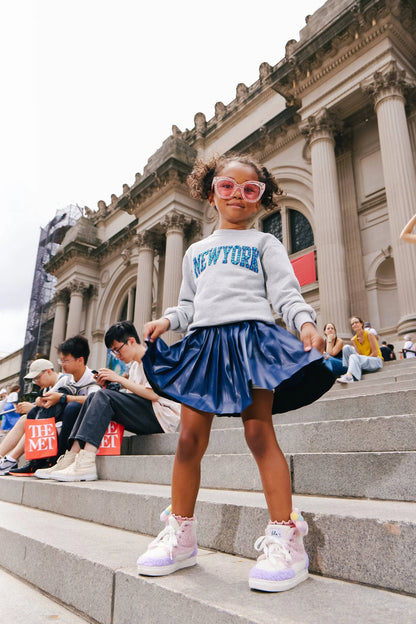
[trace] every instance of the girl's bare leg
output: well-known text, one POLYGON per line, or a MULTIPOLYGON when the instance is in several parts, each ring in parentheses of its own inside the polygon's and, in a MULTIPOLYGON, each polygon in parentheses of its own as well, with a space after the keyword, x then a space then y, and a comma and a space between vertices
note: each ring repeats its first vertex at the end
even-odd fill
POLYGON ((205 412, 201 412, 182 405, 180 433, 175 456, 172 479, 172 512, 176 515, 189 518, 193 516, 200 483, 200 467, 201 461, 208 445, 213 415, 205 412))
POLYGON ((284 456, 278 444, 273 426, 272 415, 273 392, 266 390, 258 389, 252 391, 253 403, 242 413, 246 440, 258 466, 271 521, 288 521, 292 508, 292 502, 290 473, 284 456))

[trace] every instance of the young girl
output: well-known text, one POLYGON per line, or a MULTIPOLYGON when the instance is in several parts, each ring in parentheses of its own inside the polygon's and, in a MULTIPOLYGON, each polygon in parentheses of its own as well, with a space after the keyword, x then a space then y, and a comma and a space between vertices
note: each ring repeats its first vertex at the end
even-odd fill
POLYGON ((350 320, 352 330, 355 334, 352 339, 352 345, 345 345, 343 348, 343 364, 347 367, 347 371, 344 375, 337 379, 337 381, 344 384, 348 383, 352 383, 356 380, 360 380, 362 375, 362 371, 369 372, 373 372, 383 367, 383 360, 379 345, 373 333, 364 329, 364 321, 359 317, 353 315, 350 320))
POLYGON ((324 355, 326 366, 333 372, 335 376, 338 376, 346 373, 347 367, 342 364, 342 351, 344 344, 343 340, 337 336, 335 324, 330 322, 325 324, 323 331, 325 336, 324 355))
POLYGON ((323 341, 315 327, 313 310, 303 299, 285 249, 273 235, 246 228, 262 206, 273 208, 280 191, 274 179, 267 170, 246 156, 229 157, 213 158, 207 163, 197 162, 188 182, 193 197, 207 200, 219 211, 219 227, 212 235, 192 245, 186 252, 183 263, 183 278, 177 307, 167 309, 163 318, 145 324, 144 338, 148 340, 148 349, 143 361, 147 377, 157 393, 182 402, 180 434, 173 468, 171 513, 165 512, 166 527, 138 560, 138 573, 155 576, 164 575, 196 563, 196 521, 193 514, 200 483, 200 463, 207 447, 214 414, 241 416, 247 443, 258 465, 271 520, 263 537, 256 541, 256 549, 264 551, 250 574, 250 588, 268 591, 281 591, 293 587, 306 578, 308 573, 308 559, 302 542, 307 532, 306 521, 292 509, 290 475, 285 458, 277 443, 271 413, 297 408, 319 398, 334 382, 333 374, 322 364, 323 341), (185 338, 169 347, 157 337, 169 329, 182 331, 191 330, 185 338), (269 301, 288 326, 300 332, 302 342, 275 324, 269 301))

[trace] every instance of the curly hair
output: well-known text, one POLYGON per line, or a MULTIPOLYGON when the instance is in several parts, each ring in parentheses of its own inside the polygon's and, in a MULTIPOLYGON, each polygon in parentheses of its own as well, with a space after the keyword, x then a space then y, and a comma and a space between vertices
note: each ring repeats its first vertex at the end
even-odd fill
POLYGON ((208 161, 196 160, 193 170, 186 180, 190 189, 191 196, 196 199, 203 200, 208 199, 212 186, 213 178, 220 173, 225 166, 232 162, 237 162, 252 167, 256 172, 259 181, 264 182, 266 186, 265 190, 261 198, 261 204, 267 209, 272 209, 277 206, 277 202, 279 198, 283 193, 275 179, 269 171, 250 155, 234 153, 226 156, 214 155, 208 161))

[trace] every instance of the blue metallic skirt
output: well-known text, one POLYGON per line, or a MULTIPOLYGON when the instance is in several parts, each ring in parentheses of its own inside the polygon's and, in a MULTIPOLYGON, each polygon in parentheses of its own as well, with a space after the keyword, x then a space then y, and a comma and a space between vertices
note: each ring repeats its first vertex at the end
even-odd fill
POLYGON ((237 416, 252 403, 251 388, 274 390, 273 413, 282 413, 310 404, 324 394, 333 385, 335 378, 331 371, 324 365, 322 355, 315 349, 305 353, 302 343, 289 332, 274 324, 255 321, 247 321, 212 327, 195 329, 170 347, 160 338, 153 342, 148 342, 148 348, 142 361, 146 375, 152 387, 157 394, 177 401, 195 409, 219 415, 237 416))

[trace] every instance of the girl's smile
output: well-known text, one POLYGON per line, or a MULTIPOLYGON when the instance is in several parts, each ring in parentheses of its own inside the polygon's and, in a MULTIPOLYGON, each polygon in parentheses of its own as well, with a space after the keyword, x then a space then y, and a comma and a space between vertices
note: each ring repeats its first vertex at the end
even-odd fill
MULTIPOLYGON (((241 189, 237 186, 234 190, 232 197, 225 199, 219 196, 215 190, 211 190, 209 197, 210 204, 217 208, 220 215, 219 229, 246 229, 248 222, 253 215, 257 213, 260 207, 261 199, 257 201, 246 201, 243 196, 241 189)), ((229 178, 240 185, 250 181, 258 182, 258 176, 254 168, 248 165, 236 161, 228 164, 219 172, 219 176, 229 178)))

